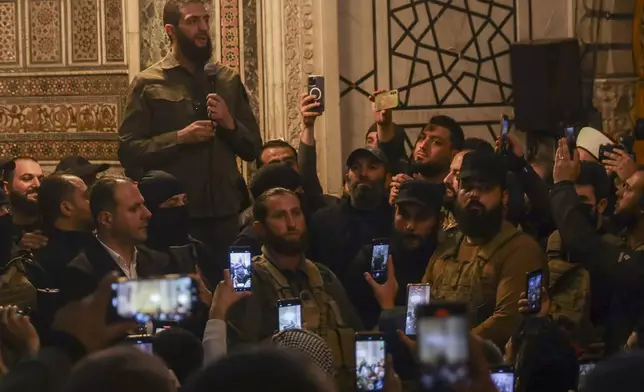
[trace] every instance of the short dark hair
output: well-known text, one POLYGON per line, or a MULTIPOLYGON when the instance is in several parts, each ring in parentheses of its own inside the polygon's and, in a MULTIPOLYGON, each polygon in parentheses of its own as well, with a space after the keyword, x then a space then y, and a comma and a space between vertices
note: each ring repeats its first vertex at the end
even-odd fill
POLYGON ((255 220, 265 224, 266 219, 268 215, 268 210, 267 203, 270 198, 276 196, 292 195, 297 198, 297 195, 292 191, 285 188, 277 187, 268 190, 260 195, 255 201, 253 205, 253 216, 255 220))
POLYGON ((90 199, 90 208, 92 216, 98 228, 98 217, 101 211, 108 211, 113 212, 116 206, 115 189, 118 184, 127 183, 134 183, 129 178, 120 176, 107 175, 98 179, 91 188, 90 199))
POLYGON ((465 138, 462 145, 462 150, 466 150, 481 151, 494 153, 494 149, 492 145, 487 141, 483 139, 475 137, 465 138))
POLYGON ((298 158, 298 154, 296 149, 290 144, 284 140, 280 139, 273 139, 275 140, 270 140, 263 144, 260 150, 260 153, 256 161, 256 165, 258 169, 267 164, 261 160, 261 156, 264 151, 269 148, 289 148, 293 153, 296 160, 298 158))
POLYGON ((61 215, 60 204, 69 199, 77 187, 70 181, 74 176, 67 174, 58 174, 53 174, 44 178, 40 185, 38 193, 38 203, 43 225, 47 228, 53 227, 55 220, 61 215))
POLYGON ((201 341, 194 335, 190 332, 181 328, 176 327, 174 328, 166 329, 155 335, 152 340, 152 345, 154 354, 160 357, 175 374, 180 384, 184 385, 190 376, 202 367, 204 355, 204 351, 201 341))
POLYGON ((186 5, 192 3, 197 3, 202 4, 205 2, 202 0, 167 0, 164 6, 163 11, 163 24, 165 25, 169 24, 173 26, 178 26, 182 16, 181 12, 181 8, 186 5))
POLYGON ((592 186, 594 195, 598 204, 603 199, 604 199, 609 197, 611 189, 610 180, 603 165, 595 162, 583 161, 580 164, 579 174, 574 184, 592 186))
MULTIPOLYGON (((15 165, 13 170, 4 170, 3 173, 3 181, 7 182, 10 185, 13 180, 13 179, 15 172, 15 165)), ((16 163, 19 161, 24 160, 32 161, 33 162, 38 163, 38 162, 35 158, 28 156, 19 156, 12 159, 11 162, 16 163)))
POLYGON ((451 149, 454 150, 462 150, 464 141, 464 133, 460 125, 452 118, 448 116, 442 115, 437 115, 432 117, 427 125, 424 129, 425 130, 431 127, 433 125, 443 127, 449 130, 450 135, 451 149))

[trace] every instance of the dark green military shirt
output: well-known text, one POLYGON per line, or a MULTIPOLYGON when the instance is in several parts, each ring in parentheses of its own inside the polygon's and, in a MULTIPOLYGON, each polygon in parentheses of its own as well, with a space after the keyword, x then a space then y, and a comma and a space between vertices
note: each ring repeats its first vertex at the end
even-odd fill
POLYGON ((250 162, 258 157, 262 142, 257 122, 251 110, 246 92, 239 75, 232 69, 219 64, 214 91, 224 99, 236 124, 235 131, 217 127, 214 139, 195 144, 177 144, 177 132, 196 121, 207 119, 206 96, 213 91, 203 70, 199 69, 193 74, 179 64, 171 52, 164 58, 135 77, 129 89, 123 121, 119 130, 119 158, 128 175, 135 177, 149 170, 162 170, 172 174, 182 182, 188 194, 191 217, 223 217, 236 215, 240 208, 240 175, 237 167, 236 156, 250 162))

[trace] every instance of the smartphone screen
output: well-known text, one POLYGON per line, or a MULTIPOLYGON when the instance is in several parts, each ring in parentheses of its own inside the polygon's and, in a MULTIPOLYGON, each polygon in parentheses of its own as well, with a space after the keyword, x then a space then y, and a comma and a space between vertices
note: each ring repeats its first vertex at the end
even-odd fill
POLYGON ((384 336, 379 333, 357 333, 355 340, 356 376, 356 391, 363 392, 384 391, 385 373, 385 355, 386 357, 384 336))
POLYGON ((229 247, 229 257, 231 277, 235 291, 251 291, 251 268, 252 261, 251 250, 247 247, 229 247))
POLYGON ((427 284, 409 284, 408 289, 407 304, 405 326, 405 335, 416 335, 416 320, 417 308, 418 306, 428 304, 430 299, 430 286, 427 284))
POLYGON ((120 281, 112 285, 113 295, 112 304, 118 315, 126 319, 133 319, 139 323, 146 323, 153 320, 168 321, 180 321, 191 315, 198 300, 198 286, 196 281, 190 277, 176 275, 157 279, 127 280, 120 281))
POLYGON ((316 102, 320 103, 320 105, 312 110, 320 113, 324 112, 325 101, 324 90, 325 92, 324 80, 324 76, 318 75, 312 75, 308 77, 308 85, 309 95, 314 96, 316 102))
POLYGON ((293 299, 291 300, 281 300, 277 302, 278 316, 278 331, 297 329, 302 329, 302 324, 301 301, 298 299, 293 299))
POLYGON ((380 283, 384 283, 387 279, 387 264, 389 253, 389 239, 372 239, 371 271, 372 276, 376 282, 380 283))
POLYGON ((500 366, 491 368, 490 374, 492 381, 499 392, 514 392, 515 380, 514 368, 510 366, 500 366))
POLYGON ((468 363, 469 359, 469 323, 466 304, 453 302, 446 302, 419 306, 418 311, 417 327, 418 339, 418 352, 420 375, 420 386, 422 391, 435 392, 452 391, 455 384, 469 381, 468 363))
POLYGON ((578 390, 582 390, 585 386, 587 377, 594 369, 596 365, 596 363, 592 362, 588 362, 584 363, 580 363, 579 368, 578 386, 578 390))
POLYGON ((501 130, 500 151, 503 155, 507 152, 508 148, 507 136, 509 132, 509 120, 508 116, 504 115, 503 114, 501 121, 501 130))
POLYGON ((538 313, 541 309, 541 294, 543 275, 543 270, 537 270, 527 274, 527 285, 526 294, 529 308, 531 313, 538 313))
POLYGON ((131 344, 136 348, 141 351, 149 354, 153 354, 153 346, 152 339, 150 336, 131 335, 124 340, 128 343, 131 344))
POLYGON ((567 141, 568 146, 570 150, 571 158, 571 160, 574 155, 574 152, 576 148, 576 142, 575 127, 571 126, 565 128, 565 137, 567 141))

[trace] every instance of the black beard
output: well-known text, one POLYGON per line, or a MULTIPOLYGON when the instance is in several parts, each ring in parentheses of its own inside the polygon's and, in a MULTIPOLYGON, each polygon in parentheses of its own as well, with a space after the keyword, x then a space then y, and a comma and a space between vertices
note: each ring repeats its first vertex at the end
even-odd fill
POLYGON ((392 241, 396 246, 396 247, 405 251, 414 251, 421 248, 428 242, 428 238, 405 232, 394 229, 392 236, 392 241), (409 247, 409 244, 408 240, 418 240, 418 246, 412 247, 414 248, 409 247))
POLYGON ((624 211, 620 213, 610 216, 610 221, 615 230, 620 231, 623 229, 629 230, 635 227, 635 226, 639 221, 640 217, 633 213, 628 211, 624 211))
POLYGON ((413 161, 410 165, 408 172, 408 175, 419 174, 426 179, 432 179, 438 176, 443 174, 447 172, 448 167, 441 162, 427 162, 425 163, 417 161, 413 161))
MULTIPOLYGON (((459 228, 465 235, 471 238, 484 240, 492 238, 500 232, 501 227, 503 220, 503 210, 500 204, 489 210, 484 209, 484 211, 474 210, 469 207, 463 208, 459 203, 455 203, 453 213, 459 228)), ((486 208, 478 202, 472 201, 469 206, 475 205, 481 208, 486 208)))
POLYGON ((299 240, 293 241, 287 240, 275 234, 268 229, 266 231, 266 236, 264 240, 265 244, 271 249, 280 254, 291 256, 302 254, 305 252, 308 246, 308 237, 306 232, 302 233, 299 240))
POLYGON ((10 203, 12 209, 17 211, 28 216, 38 216, 39 210, 38 202, 28 199, 27 196, 14 191, 10 191, 8 196, 10 203))
POLYGON ((358 181, 350 185, 350 194, 352 205, 359 210, 373 210, 380 206, 385 197, 386 189, 385 191, 384 181, 372 182, 364 182, 358 181))
POLYGON ((199 47, 181 31, 179 27, 174 29, 178 45, 182 54, 189 60, 199 66, 207 63, 212 56, 212 42, 209 36, 205 47, 199 47))

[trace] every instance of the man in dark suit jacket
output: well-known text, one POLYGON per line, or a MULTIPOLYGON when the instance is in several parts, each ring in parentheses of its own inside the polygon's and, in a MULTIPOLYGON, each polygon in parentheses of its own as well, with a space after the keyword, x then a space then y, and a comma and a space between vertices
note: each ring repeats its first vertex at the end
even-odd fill
POLYGON ((105 176, 98 180, 92 188, 90 199, 90 209, 97 228, 97 238, 67 266, 63 275, 63 282, 61 289, 62 302, 66 302, 85 297, 93 292, 104 275, 114 271, 120 275, 132 279, 144 278, 157 275, 162 275, 175 272, 170 257, 165 254, 141 246, 146 241, 148 224, 151 214, 144 204, 144 200, 137 187, 132 181, 126 178, 105 176))

